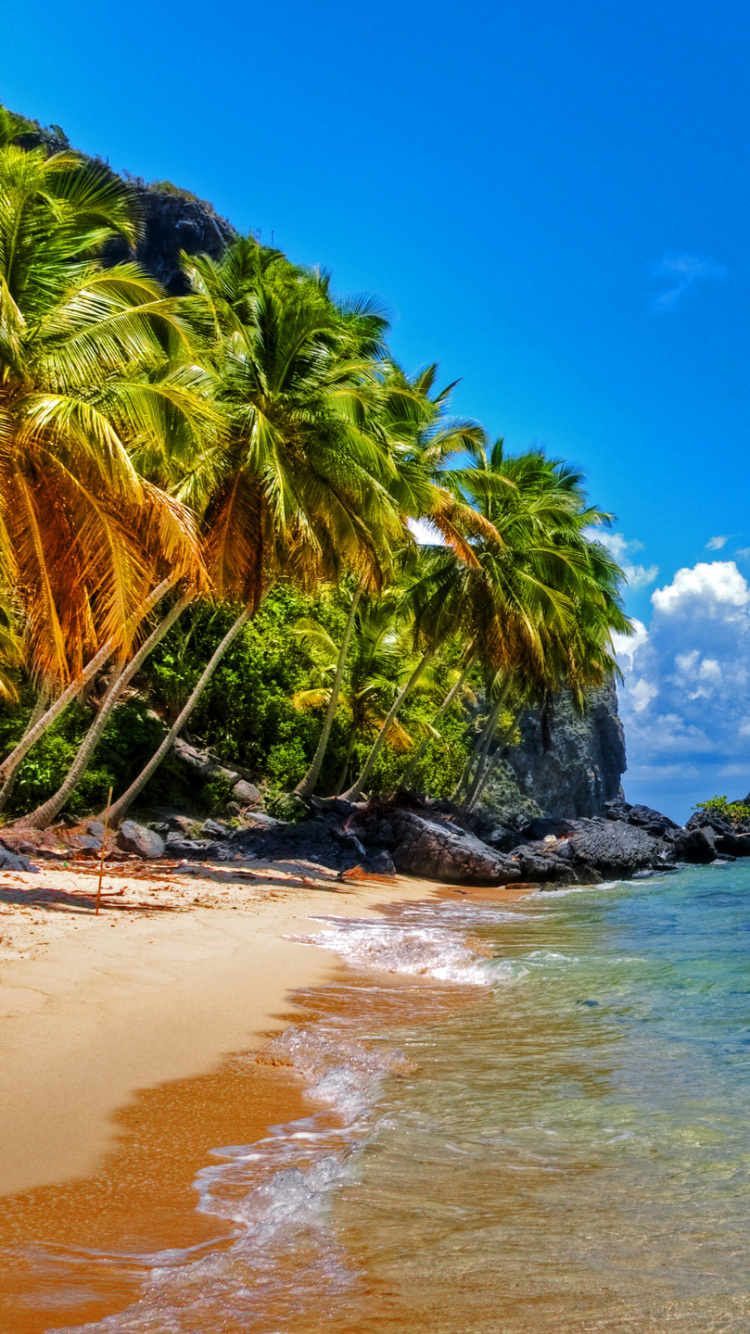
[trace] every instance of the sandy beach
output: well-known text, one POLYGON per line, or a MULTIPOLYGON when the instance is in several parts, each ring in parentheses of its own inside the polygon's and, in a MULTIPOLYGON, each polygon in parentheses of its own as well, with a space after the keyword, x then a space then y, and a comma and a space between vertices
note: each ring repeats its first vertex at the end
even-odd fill
POLYGON ((22 1191, 90 1172, 113 1139, 112 1115, 138 1088, 208 1072, 223 1054, 257 1047, 293 1015, 289 992, 325 980, 336 963, 325 952, 287 937, 322 932, 315 915, 364 916, 375 911, 375 904, 428 896, 434 886, 414 880, 346 882, 311 866, 260 868, 240 882, 220 872, 176 875, 170 867, 131 865, 105 874, 100 914, 94 912, 97 878, 95 867, 45 868, 38 874, 2 873, 0 888, 0 1194, 22 1191))
MULTIPOLYGON (((49 1327, 50 1304, 60 1300, 60 1274, 23 1261, 29 1245, 126 1249, 144 1253, 163 1246, 190 1247, 221 1244, 226 1225, 195 1209, 194 1177, 218 1144, 256 1142, 272 1125, 310 1114, 300 1075, 263 1052, 269 1037, 305 1013, 305 990, 342 978, 342 963, 324 948, 325 916, 362 918, 395 903, 438 897, 518 898, 525 889, 471 890, 408 878, 344 878, 307 862, 252 866, 252 871, 193 866, 183 873, 168 864, 133 862, 105 869, 100 912, 95 914, 98 872, 92 863, 43 864, 40 873, 0 873, 0 1327, 16 1334, 38 1334, 49 1327), (294 938, 318 937, 321 948, 294 938)), ((138 1267, 114 1284, 93 1262, 71 1279, 77 1320, 99 1318, 131 1301, 142 1275, 138 1267)))

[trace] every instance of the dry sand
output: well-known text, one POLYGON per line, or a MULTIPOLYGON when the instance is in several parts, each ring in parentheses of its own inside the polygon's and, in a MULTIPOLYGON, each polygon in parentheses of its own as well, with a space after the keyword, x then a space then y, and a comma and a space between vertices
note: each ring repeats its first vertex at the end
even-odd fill
POLYGON ((221 1219, 196 1210, 195 1177, 221 1143, 255 1143, 272 1125, 311 1114, 302 1076, 262 1049, 266 1037, 315 1006, 326 993, 310 989, 342 977, 337 957, 288 937, 320 935, 325 929, 318 916, 374 916, 379 906, 438 895, 515 900, 530 888, 471 890, 405 878, 346 880, 309 863, 222 869, 194 866, 184 875, 168 864, 144 865, 135 860, 105 871, 101 912, 95 916, 97 870, 85 862, 45 867, 40 874, 0 873, 0 1328, 4 1334, 43 1334, 51 1327, 100 1320, 136 1299, 143 1272, 138 1262, 102 1266, 101 1254, 148 1255, 171 1247, 222 1246, 227 1226, 221 1219))
POLYGON ((132 864, 105 871, 101 912, 95 916, 96 868, 83 864, 46 867, 38 874, 0 872, 0 1196, 91 1173, 115 1134, 114 1112, 128 1103, 137 1089, 210 1071, 224 1054, 256 1047, 292 1017, 289 990, 327 980, 335 964, 332 956, 286 937, 321 932, 325 926, 310 920, 318 914, 365 916, 379 903, 426 898, 434 886, 414 880, 348 882, 307 863, 256 869, 251 873, 196 868, 189 874, 176 874, 171 866, 132 864))

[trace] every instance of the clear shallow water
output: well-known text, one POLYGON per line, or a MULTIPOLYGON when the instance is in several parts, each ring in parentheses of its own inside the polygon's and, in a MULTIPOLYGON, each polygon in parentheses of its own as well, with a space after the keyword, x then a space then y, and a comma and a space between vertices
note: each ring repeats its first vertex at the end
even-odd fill
POLYGON ((330 922, 329 940, 349 968, 340 985, 305 994, 310 1017, 273 1041, 274 1056, 302 1070, 311 1092, 311 1114, 252 1145, 223 1146, 196 1180, 200 1208, 226 1220, 228 1241, 209 1251, 130 1257, 145 1273, 140 1301, 87 1330, 156 1334, 213 1331, 276 1334, 317 1329, 444 1334, 546 1334, 550 1331, 644 1334, 750 1331, 750 1187, 750 866, 693 869, 652 881, 529 897, 512 910, 462 900, 405 906, 374 922, 330 922))

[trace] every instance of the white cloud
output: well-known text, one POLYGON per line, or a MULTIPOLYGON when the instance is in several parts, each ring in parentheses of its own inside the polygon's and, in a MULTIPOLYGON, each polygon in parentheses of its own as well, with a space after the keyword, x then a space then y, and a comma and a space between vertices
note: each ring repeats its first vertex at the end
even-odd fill
POLYGON ((589 535, 606 546, 610 553, 622 568, 629 586, 636 591, 646 587, 655 581, 659 572, 659 565, 653 564, 647 567, 633 563, 631 557, 637 552, 643 550, 643 544, 636 540, 630 540, 620 533, 608 533, 592 528, 589 535))
POLYGON ((737 797, 740 787, 746 790, 750 779, 750 586, 732 561, 716 561, 678 570, 670 582, 652 593, 653 612, 650 625, 637 622, 635 636, 616 643, 617 658, 625 678, 619 691, 629 762, 624 782, 627 799, 662 804, 677 818, 686 819, 693 803, 719 792, 737 797))
POLYGON ((632 636, 615 633, 611 636, 615 657, 623 670, 627 668, 632 670, 634 657, 637 651, 647 642, 648 632, 645 625, 636 618, 631 618, 634 631, 632 636))
POLYGON ((750 601, 750 588, 734 562, 699 563, 692 567, 678 570, 671 584, 654 591, 651 600, 656 610, 663 615, 672 616, 724 616, 728 607, 745 607, 750 601))
POLYGON ((720 550, 725 546, 728 540, 728 537, 724 535, 717 535, 710 538, 706 544, 706 549, 711 550, 720 550))
POLYGON ((727 267, 709 257, 698 254, 667 252, 661 259, 652 263, 651 270, 654 277, 665 286, 653 299, 651 308, 656 313, 662 313, 675 307, 696 285, 725 280, 728 274, 727 267))

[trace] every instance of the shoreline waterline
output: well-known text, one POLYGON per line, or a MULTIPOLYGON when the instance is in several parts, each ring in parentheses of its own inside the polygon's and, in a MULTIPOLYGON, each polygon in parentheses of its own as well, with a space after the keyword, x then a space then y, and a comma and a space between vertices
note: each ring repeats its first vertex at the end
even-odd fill
POLYGON ((336 895, 320 896, 315 921, 299 919, 290 943, 337 960, 322 978, 299 986, 265 1047, 229 1057, 211 1074, 142 1091, 123 1112, 121 1141, 89 1181, 70 1183, 66 1207, 61 1187, 38 1191, 34 1219, 28 1198, 8 1197, 6 1258, 16 1267, 8 1334, 189 1334, 216 1329, 225 1334, 403 1334, 580 1334, 662 1334, 667 1327, 694 1334, 713 1328, 744 1334, 750 1309, 745 1267, 750 1118, 746 1109, 750 866, 716 865, 653 878, 520 896, 418 886, 412 899, 396 893, 366 917, 364 893, 351 912, 340 912, 336 895))
MULTIPOLYGON (((293 1121, 310 1112, 302 1076, 280 1058, 265 1054, 270 1037, 304 1018, 300 992, 335 983, 344 969, 325 945, 326 915, 367 921, 392 906, 465 891, 401 877, 393 883, 371 882, 335 886, 277 882, 252 887, 194 883, 177 890, 194 901, 181 910, 159 898, 152 913, 81 915, 61 933, 59 916, 28 947, 32 957, 9 959, 0 968, 0 1116, 4 1129, 0 1168, 0 1315, 7 1334, 39 1334, 49 1327, 64 1265, 14 1263, 13 1254, 30 1246, 152 1254, 165 1249, 217 1246, 231 1233, 221 1221, 196 1209, 194 1177, 219 1143, 261 1140, 271 1125, 293 1121), (210 895, 214 901, 242 899, 242 906, 203 907, 210 895)), ((83 1254, 71 1287, 81 1289, 75 1307, 77 1321, 98 1319, 131 1301, 145 1272, 138 1260, 116 1278, 83 1254)), ((39 893, 37 878, 15 876, 16 889, 39 893)), ((498 901, 519 896, 502 888, 490 892, 498 901)), ((65 873, 47 872, 59 888, 65 873)))

